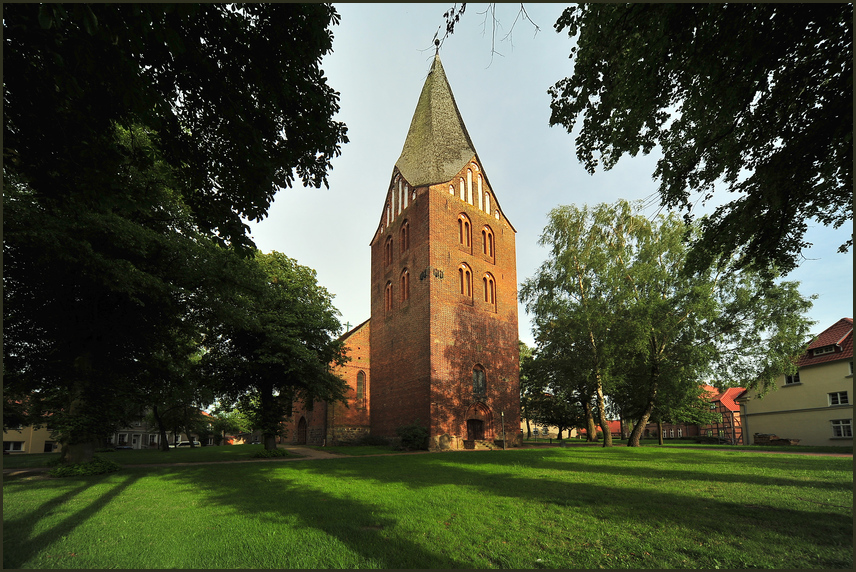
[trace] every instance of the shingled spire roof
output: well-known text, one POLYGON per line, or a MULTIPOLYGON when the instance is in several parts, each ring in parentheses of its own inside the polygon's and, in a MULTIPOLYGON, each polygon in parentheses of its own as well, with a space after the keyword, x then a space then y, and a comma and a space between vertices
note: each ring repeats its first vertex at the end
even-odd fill
POLYGON ((414 187, 447 182, 453 178, 476 153, 474 147, 465 127, 438 55, 436 54, 419 98, 402 152, 395 164, 405 179, 414 187))

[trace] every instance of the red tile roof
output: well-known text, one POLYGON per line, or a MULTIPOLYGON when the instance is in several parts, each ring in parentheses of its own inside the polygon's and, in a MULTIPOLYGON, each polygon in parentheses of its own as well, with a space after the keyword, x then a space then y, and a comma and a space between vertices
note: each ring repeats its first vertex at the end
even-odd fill
POLYGON ((711 401, 719 401, 730 411, 739 412, 739 406, 734 400, 745 391, 746 388, 736 387, 734 388, 728 388, 723 392, 711 399, 711 401))
MULTIPOLYGON (((608 421, 609 428, 611 433, 616 434, 620 434, 620 421, 615 420, 613 421, 608 421)), ((586 429, 579 429, 579 433, 584 434, 586 433, 586 429)), ((596 422, 598 431, 602 430, 598 422, 596 422)))
POLYGON ((853 358, 853 318, 843 318, 822 332, 808 345, 806 353, 801 356, 798 361, 798 366, 802 367, 844 359, 853 358), (812 350, 832 345, 835 352, 814 356, 812 350))

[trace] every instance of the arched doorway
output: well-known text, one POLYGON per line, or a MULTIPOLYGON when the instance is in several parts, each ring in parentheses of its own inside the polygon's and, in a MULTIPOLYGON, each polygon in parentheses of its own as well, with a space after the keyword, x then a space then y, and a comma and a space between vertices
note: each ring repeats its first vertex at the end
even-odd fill
POLYGON ((307 442, 307 425, 305 417, 301 416, 297 428, 296 444, 301 445, 305 445, 307 442))
POLYGON ((494 438, 493 433, 493 419, 492 414, 485 404, 479 402, 471 405, 466 412, 465 419, 466 426, 465 439, 469 441, 482 440, 490 440, 494 438))

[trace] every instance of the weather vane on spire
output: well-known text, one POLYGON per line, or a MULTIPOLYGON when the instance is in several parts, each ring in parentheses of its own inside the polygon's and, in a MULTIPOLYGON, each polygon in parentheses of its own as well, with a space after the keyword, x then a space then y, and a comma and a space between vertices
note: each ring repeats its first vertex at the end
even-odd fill
POLYGON ((441 43, 439 39, 435 38, 434 40, 435 48, 435 55, 438 55, 440 46, 441 43))

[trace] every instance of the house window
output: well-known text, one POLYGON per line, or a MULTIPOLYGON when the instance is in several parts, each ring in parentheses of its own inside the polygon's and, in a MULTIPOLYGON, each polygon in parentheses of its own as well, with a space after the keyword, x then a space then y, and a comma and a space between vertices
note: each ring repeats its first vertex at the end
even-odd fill
POLYGON ((799 372, 798 372, 793 375, 786 375, 785 378, 785 385, 789 385, 802 383, 800 381, 800 379, 799 372))
POLYGON ((154 434, 150 434, 149 436, 148 445, 152 446, 157 444, 158 440, 158 436, 154 434))
POLYGON ((24 443, 21 441, 3 441, 3 452, 22 452, 24 451, 23 447, 24 443))
POLYGON ((678 438, 681 438, 683 435, 682 428, 678 428, 677 432, 678 438))
POLYGON ((127 446, 128 442, 127 441, 128 436, 124 433, 120 433, 118 436, 118 445, 121 446, 127 446))
POLYGON ((472 237, 471 224, 469 219, 465 214, 461 213, 458 218, 458 222, 459 244, 466 248, 471 248, 472 237))
POLYGON ((392 283, 388 281, 385 288, 384 307, 386 312, 390 312, 392 309, 392 283))
POLYGON ((409 222, 405 220, 401 227, 400 234, 400 253, 402 254, 409 249, 409 222))
POLYGON ((484 395, 486 392, 486 378, 484 369, 480 366, 476 365, 473 369, 473 393, 477 395, 484 395))
POLYGON ((670 429, 669 432, 669 436, 670 438, 674 438, 674 429, 670 429))
POLYGON ((717 409, 717 405, 715 403, 711 403, 709 407, 712 411, 713 410, 717 409))
POLYGON ((459 279, 459 288, 460 294, 470 297, 472 297, 472 274, 470 268, 466 264, 462 264, 458 269, 459 279))
POLYGON ((667 437, 667 433, 665 429, 662 432, 662 437, 665 439, 667 437))
POLYGON ((830 406, 840 405, 844 405, 849 404, 848 395, 846 391, 842 392, 834 392, 828 394, 830 406))
POLYGON ((365 384, 366 376, 365 372, 361 371, 357 375, 356 399, 361 400, 365 399, 365 384))
POLYGON ((840 420, 832 420, 831 423, 832 423, 833 437, 846 438, 852 438, 852 419, 844 419, 840 420))
POLYGON ((849 375, 852 376, 853 374, 853 361, 850 361, 849 364, 849 375))
POLYGON ((406 268, 402 272, 400 279, 401 301, 403 302, 409 299, 409 272, 406 268))
POLYGON ((832 353, 834 353, 834 346, 832 345, 828 345, 830 346, 826 346, 819 348, 817 348, 813 350, 813 355, 815 356, 827 354, 832 353))
POLYGON ((393 241, 390 235, 386 240, 384 247, 384 264, 387 265, 391 264, 392 260, 393 241))
POLYGON ((706 436, 710 437, 714 434, 713 433, 712 429, 708 429, 707 431, 706 429, 706 436))

